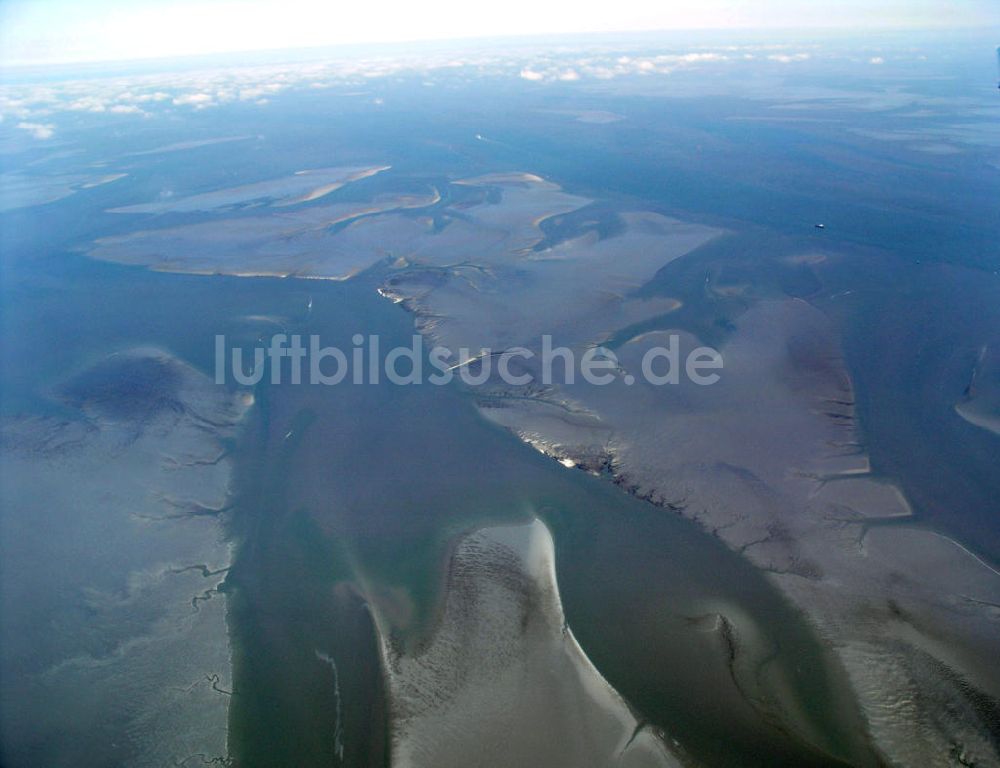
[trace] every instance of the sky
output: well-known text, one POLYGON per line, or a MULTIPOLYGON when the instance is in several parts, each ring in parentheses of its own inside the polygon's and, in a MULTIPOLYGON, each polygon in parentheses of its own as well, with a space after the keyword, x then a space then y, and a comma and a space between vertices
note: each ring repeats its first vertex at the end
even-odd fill
POLYGON ((775 28, 881 28, 1000 27, 1000 0, 696 0, 619 0, 589 3, 578 0, 283 0, 0 0, 0 65, 106 61, 332 45, 505 36, 682 29, 775 28))

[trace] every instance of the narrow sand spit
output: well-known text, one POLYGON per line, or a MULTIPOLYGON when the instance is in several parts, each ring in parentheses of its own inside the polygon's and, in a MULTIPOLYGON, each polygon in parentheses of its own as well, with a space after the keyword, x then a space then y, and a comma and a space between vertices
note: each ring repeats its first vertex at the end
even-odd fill
POLYGON ((94 173, 93 169, 81 169, 80 173, 48 175, 44 174, 8 173, 0 174, 0 211, 6 211, 46 204, 68 197, 81 191, 93 189, 127 177, 126 173, 105 174, 101 175, 94 173))
POLYGON ((300 171, 290 176, 193 195, 177 197, 170 196, 157 202, 133 205, 111 209, 110 213, 133 214, 153 214, 199 212, 210 212, 251 205, 287 206, 318 199, 347 184, 388 170, 389 166, 368 167, 339 167, 300 171))

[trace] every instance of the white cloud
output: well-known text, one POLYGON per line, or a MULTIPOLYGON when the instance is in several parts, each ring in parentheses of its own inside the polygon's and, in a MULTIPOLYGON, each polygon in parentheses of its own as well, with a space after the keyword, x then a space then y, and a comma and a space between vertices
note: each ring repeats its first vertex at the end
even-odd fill
POLYGON ((689 53, 679 57, 678 60, 688 63, 707 62, 715 62, 729 60, 727 55, 716 53, 689 53))
POLYGON ((17 127, 30 133, 35 139, 44 140, 51 138, 54 134, 55 130, 55 126, 51 124, 44 124, 29 122, 20 122, 17 127))
POLYGON ((67 109, 74 111, 84 111, 96 113, 101 113, 106 111, 106 105, 102 99, 94 97, 84 97, 74 101, 67 106, 67 109))
POLYGON ((243 101, 258 101, 267 96, 278 92, 287 87, 283 84, 279 83, 266 83, 238 89, 238 98, 243 101))
MULTIPOLYGON (((750 45, 671 47, 626 54, 619 45, 596 45, 578 49, 532 46, 464 51, 457 58, 455 51, 408 53, 362 57, 333 56, 313 61, 290 61, 240 66, 222 66, 118 76, 34 83, 0 83, 0 111, 12 125, 20 121, 46 128, 58 113, 67 110, 151 116, 172 112, 172 107, 198 110, 233 103, 265 105, 273 94, 339 87, 352 95, 366 95, 370 101, 380 79, 406 74, 415 76, 425 85, 440 85, 452 80, 468 83, 477 78, 512 78, 535 82, 579 82, 581 88, 615 79, 642 76, 651 79, 767 61, 784 65, 814 59, 827 62, 832 55, 821 47, 762 43, 750 45)), ((882 63, 882 56, 871 57, 877 48, 834 55, 855 62, 882 63)), ((686 78, 672 77, 672 90, 689 87, 686 78)))
POLYGON ((869 63, 876 65, 880 65, 884 63, 885 59, 879 56, 870 58, 869 63))
POLYGON ((767 57, 769 60, 781 63, 788 63, 804 61, 810 59, 810 54, 804 53, 799 53, 795 54, 772 54, 767 57))
POLYGON ((170 98, 169 94, 163 92, 157 91, 158 92, 142 94, 135 97, 135 102, 159 102, 164 101, 170 98))
POLYGON ((173 98, 172 103, 178 106, 193 106, 197 108, 202 108, 215 105, 215 103, 212 95, 204 92, 197 92, 195 93, 189 93, 180 95, 173 98))

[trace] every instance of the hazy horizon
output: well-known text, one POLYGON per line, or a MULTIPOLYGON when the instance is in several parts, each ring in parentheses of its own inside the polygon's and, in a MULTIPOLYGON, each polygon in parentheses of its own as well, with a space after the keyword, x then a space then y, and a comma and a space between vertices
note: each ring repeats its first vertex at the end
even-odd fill
POLYGON ((201 3, 144 0, 131 3, 109 0, 73 4, 65 0, 13 1, 0 5, 0 64, 6 67, 113 62, 235 53, 365 45, 455 41, 496 38, 718 30, 749 31, 925 30, 1000 29, 1000 6, 980 0, 964 2, 887 2, 875 7, 857 0, 823 4, 784 0, 750 3, 743 0, 706 0, 696 8, 673 3, 651 3, 646 0, 625 0, 612 7, 578 8, 563 1, 539 5, 519 0, 492 7, 478 6, 474 15, 458 0, 436 0, 418 7, 403 3, 336 10, 312 0, 255 0, 239 3, 223 0, 201 3))

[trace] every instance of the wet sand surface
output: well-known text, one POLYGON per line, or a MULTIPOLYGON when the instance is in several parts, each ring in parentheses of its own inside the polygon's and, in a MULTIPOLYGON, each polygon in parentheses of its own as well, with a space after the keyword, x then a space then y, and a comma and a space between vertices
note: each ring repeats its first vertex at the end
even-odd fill
POLYGON ((226 448, 247 408, 239 397, 216 387, 207 377, 159 349, 133 349, 99 361, 65 381, 59 389, 68 413, 4 420, 3 507, 31 512, 23 517, 6 515, 0 530, 6 551, 3 587, 4 706, 7 759, 46 765, 117 764, 136 766, 207 763, 227 756, 231 662, 224 600, 219 591, 233 556, 219 519, 228 498, 231 467, 226 448))
POLYGON ((391 641, 387 622, 381 638, 394 722, 392 763, 401 766, 443 766, 534 764, 557 766, 680 766, 668 752, 659 729, 644 729, 625 703, 588 660, 568 628, 558 594, 552 537, 545 525, 537 520, 522 525, 481 529, 460 539, 449 564, 443 610, 430 642, 417 653, 400 652, 391 641))

